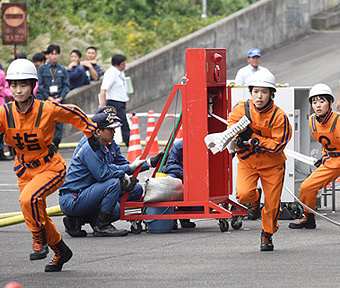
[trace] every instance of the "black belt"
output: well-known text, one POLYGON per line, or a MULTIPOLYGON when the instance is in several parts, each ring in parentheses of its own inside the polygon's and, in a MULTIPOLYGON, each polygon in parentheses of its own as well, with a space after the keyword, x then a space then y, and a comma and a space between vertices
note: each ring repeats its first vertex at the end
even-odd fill
POLYGON ((53 157, 54 153, 54 152, 51 154, 49 154, 44 157, 41 159, 36 160, 31 162, 24 162, 23 165, 24 167, 29 169, 36 168, 42 165, 42 160, 45 164, 46 163, 50 162, 50 159, 53 157))
POLYGON ((334 157, 340 157, 340 152, 327 152, 328 155, 333 158, 334 157))
POLYGON ((48 146, 49 150, 49 151, 48 155, 44 156, 44 157, 34 161, 30 162, 25 162, 21 164, 26 168, 31 169, 36 168, 42 165, 42 164, 50 162, 50 160, 53 156, 57 150, 56 146, 53 143, 48 146))

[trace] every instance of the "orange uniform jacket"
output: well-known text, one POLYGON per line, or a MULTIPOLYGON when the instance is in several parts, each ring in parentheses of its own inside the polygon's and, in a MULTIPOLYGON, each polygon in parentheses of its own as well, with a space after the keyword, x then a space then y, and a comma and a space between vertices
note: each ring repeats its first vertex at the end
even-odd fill
POLYGON ((232 112, 229 116, 228 122, 230 126, 236 123, 245 115, 246 115, 252 123, 249 126, 254 132, 250 138, 259 138, 259 143, 258 147, 264 152, 260 157, 253 157, 257 154, 252 147, 246 148, 241 148, 237 149, 237 155, 240 161, 246 160, 250 166, 261 168, 269 168, 285 162, 286 158, 283 151, 290 139, 292 134, 292 129, 287 116, 283 110, 278 107, 272 102, 265 110, 260 112, 256 110, 253 104, 253 100, 246 101, 241 101, 236 104, 232 112))
POLYGON ((340 122, 337 124, 340 114, 334 112, 330 109, 324 119, 321 123, 316 120, 316 114, 311 115, 309 119, 309 123, 313 136, 317 141, 321 143, 323 148, 322 159, 322 163, 325 167, 330 168, 340 168, 340 122))
POLYGON ((65 105, 48 101, 44 102, 34 99, 32 105, 24 115, 18 111, 14 102, 10 102, 0 107, 0 133, 5 132, 5 142, 15 148, 18 157, 16 157, 15 168, 20 164, 31 162, 44 157, 48 154, 48 147, 51 143, 54 135, 54 127, 56 122, 65 123, 70 123, 76 128, 84 132, 87 137, 92 136, 97 126, 90 120, 87 117, 81 109, 74 105, 65 105))

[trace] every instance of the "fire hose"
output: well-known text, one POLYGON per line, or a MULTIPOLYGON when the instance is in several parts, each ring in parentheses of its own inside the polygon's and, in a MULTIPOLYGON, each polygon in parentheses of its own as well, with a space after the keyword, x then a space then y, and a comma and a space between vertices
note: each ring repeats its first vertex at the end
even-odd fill
POLYGON ((306 205, 295 196, 294 194, 288 187, 284 186, 284 187, 289 194, 303 207, 310 212, 317 216, 319 216, 324 219, 328 221, 337 226, 340 226, 340 223, 333 220, 317 212, 306 205))
MULTIPOLYGON (((1 218, 0 219, 0 227, 3 227, 17 224, 22 223, 25 221, 22 212, 14 212, 12 213, 8 213, 0 214, 1 218)), ((58 205, 56 206, 50 207, 46 209, 47 212, 49 216, 60 216, 64 215, 61 211, 60 206, 58 205)))

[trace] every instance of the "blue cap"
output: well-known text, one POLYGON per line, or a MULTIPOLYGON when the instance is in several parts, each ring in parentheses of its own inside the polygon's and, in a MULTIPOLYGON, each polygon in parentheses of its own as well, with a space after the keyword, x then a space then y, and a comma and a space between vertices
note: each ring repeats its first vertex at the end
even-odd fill
POLYGON ((258 56, 261 57, 261 51, 257 48, 253 48, 249 50, 247 56, 250 57, 258 56))
POLYGON ((117 128, 123 126, 119 117, 112 114, 102 113, 98 113, 93 116, 91 120, 96 123, 97 123, 97 128, 101 129, 108 128, 117 128))

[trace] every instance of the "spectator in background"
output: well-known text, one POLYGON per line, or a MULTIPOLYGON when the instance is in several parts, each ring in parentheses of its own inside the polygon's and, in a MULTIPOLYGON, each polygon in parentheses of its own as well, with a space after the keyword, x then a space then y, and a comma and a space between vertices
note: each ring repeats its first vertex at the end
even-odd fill
POLYGON ((86 74, 90 81, 95 81, 99 80, 102 74, 101 68, 100 67, 97 63, 96 59, 95 59, 97 55, 97 50, 94 46, 90 46, 86 48, 85 55, 85 59, 87 59, 80 62, 80 63, 84 68, 86 72, 86 74))
MULTIPOLYGON (((46 62, 46 58, 44 53, 37 53, 33 55, 32 60, 32 61, 35 66, 38 72, 38 67, 46 62)), ((36 96, 38 90, 39 84, 37 80, 36 85, 33 91, 34 95, 36 96)))
POLYGON ((22 53, 18 53, 15 58, 16 59, 27 59, 27 58, 26 54, 22 53))
POLYGON ((100 92, 100 99, 99 108, 106 106, 114 106, 117 110, 117 115, 121 120, 123 124, 121 128, 123 141, 127 147, 129 146, 130 130, 127 120, 126 113, 126 103, 129 99, 127 91, 127 86, 125 77, 124 70, 126 66, 126 56, 119 54, 114 54, 111 61, 112 65, 104 74, 100 92))
POLYGON ((45 54, 41 52, 37 52, 39 53, 34 54, 32 58, 32 61, 36 68, 38 71, 38 68, 41 66, 39 65, 45 64, 46 60, 45 54))
POLYGON ((71 51, 70 55, 70 59, 71 63, 68 65, 67 70, 69 75, 70 85, 70 90, 89 84, 90 82, 82 65, 80 65, 81 58, 82 54, 79 50, 76 49, 71 51))
POLYGON ((247 86, 252 75, 257 71, 262 70, 267 70, 268 72, 268 69, 261 66, 260 67, 261 51, 257 48, 253 48, 248 51, 247 57, 248 65, 238 70, 238 71, 235 78, 235 84, 238 86, 247 86))
POLYGON ((340 82, 339 80, 339 84, 338 97, 336 103, 336 110, 339 111, 340 111, 340 82))
POLYGON ((0 70, 0 106, 6 103, 6 97, 12 99, 11 94, 11 90, 10 92, 9 86, 6 80, 5 81, 6 76, 5 72, 1 69, 0 70))
MULTIPOLYGON (((0 106, 6 103, 6 98, 13 99, 11 95, 11 90, 10 92, 9 86, 6 80, 6 76, 5 72, 1 69, 0 70, 0 106)), ((4 153, 4 145, 5 147, 4 138, 4 133, 0 133, 0 161, 5 161, 12 160, 15 158, 12 156, 6 156, 4 153)))
MULTIPOLYGON (((63 103, 66 96, 70 89, 69 78, 68 73, 65 67, 61 65, 58 61, 60 56, 60 46, 51 44, 47 48, 48 62, 40 66, 38 70, 38 75, 39 87, 37 93, 40 97, 37 99, 45 100, 49 100, 53 102, 63 103)), ((55 132, 54 137, 52 142, 58 147, 61 140, 62 135, 63 123, 57 123, 55 128, 55 132)))

